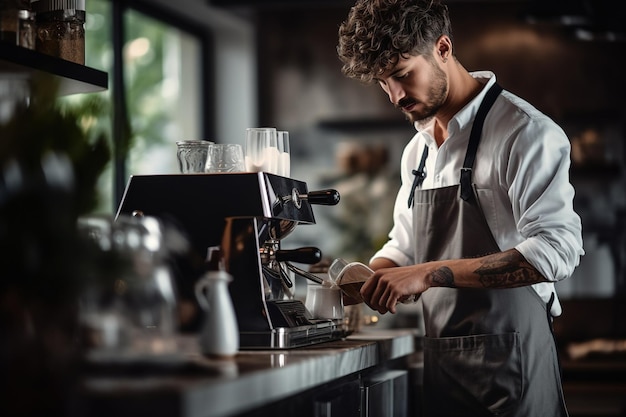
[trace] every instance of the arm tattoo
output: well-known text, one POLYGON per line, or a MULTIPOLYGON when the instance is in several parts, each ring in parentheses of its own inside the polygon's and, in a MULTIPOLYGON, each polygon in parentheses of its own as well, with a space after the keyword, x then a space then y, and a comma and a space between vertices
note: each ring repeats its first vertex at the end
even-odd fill
POLYGON ((504 288, 517 287, 541 282, 545 280, 537 270, 529 264, 519 252, 515 251, 500 253, 487 256, 482 263, 484 264, 474 271, 480 276, 479 280, 484 288, 504 288))
POLYGON ((430 274, 431 282, 437 286, 451 287, 455 287, 453 271, 449 268, 444 266, 434 271, 430 274))

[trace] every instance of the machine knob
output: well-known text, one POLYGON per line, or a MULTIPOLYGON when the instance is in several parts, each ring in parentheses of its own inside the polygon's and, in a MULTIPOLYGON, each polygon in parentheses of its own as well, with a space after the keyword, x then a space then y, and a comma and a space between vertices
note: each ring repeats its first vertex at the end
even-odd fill
POLYGON ((335 205, 339 203, 340 199, 340 195, 338 191, 333 189, 324 190, 312 191, 308 193, 307 198, 310 204, 327 205, 335 205))
POLYGON ((283 262, 294 262, 308 264, 315 264, 321 261, 322 257, 322 253, 321 250, 315 247, 303 247, 298 249, 288 250, 275 250, 274 255, 276 261, 283 262))

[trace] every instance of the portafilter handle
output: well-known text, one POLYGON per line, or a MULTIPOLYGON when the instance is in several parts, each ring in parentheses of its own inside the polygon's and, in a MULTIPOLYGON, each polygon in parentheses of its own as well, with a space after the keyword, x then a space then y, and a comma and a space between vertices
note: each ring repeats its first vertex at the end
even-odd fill
POLYGON ((322 257, 322 253, 321 250, 315 247, 301 247, 301 248, 289 250, 285 250, 281 249, 274 251, 274 257, 276 261, 283 262, 294 262, 308 264, 315 264, 321 261, 322 257))
POLYGON ((314 264, 320 262, 322 258, 322 253, 317 247, 302 247, 301 248, 290 250, 283 250, 279 249, 268 252, 262 252, 261 254, 264 271, 271 274, 276 274, 283 279, 285 285, 290 288, 294 285, 287 275, 283 273, 279 263, 284 263, 289 269, 293 270, 290 262, 295 262, 309 264, 314 264), (267 266, 274 261, 278 262, 276 265, 279 269, 274 269, 269 266, 267 266))

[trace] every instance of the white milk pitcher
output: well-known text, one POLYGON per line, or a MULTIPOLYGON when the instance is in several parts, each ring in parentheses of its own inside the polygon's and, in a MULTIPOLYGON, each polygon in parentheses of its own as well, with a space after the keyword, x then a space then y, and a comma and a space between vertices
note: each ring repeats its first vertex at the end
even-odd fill
POLYGON ((232 301, 228 288, 228 283, 232 280, 232 276, 225 271, 210 271, 197 281, 195 288, 195 292, 199 304, 205 312, 199 341, 202 353, 208 356, 219 357, 230 357, 236 355, 239 349, 239 331, 232 301))

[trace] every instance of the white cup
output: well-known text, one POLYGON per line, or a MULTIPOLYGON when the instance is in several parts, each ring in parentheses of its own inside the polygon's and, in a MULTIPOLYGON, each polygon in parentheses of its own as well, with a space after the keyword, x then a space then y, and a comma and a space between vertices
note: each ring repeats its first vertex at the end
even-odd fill
POLYGON ((343 319, 343 302, 341 290, 335 286, 329 287, 314 283, 308 283, 307 288, 307 293, 305 302, 305 306, 311 314, 313 318, 322 319, 343 319))
POLYGON ((275 128, 246 128, 245 156, 245 167, 247 172, 267 172, 279 175, 278 168, 279 153, 277 139, 277 132, 275 128))

